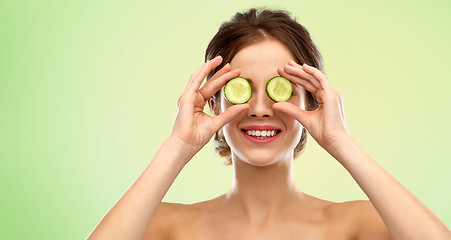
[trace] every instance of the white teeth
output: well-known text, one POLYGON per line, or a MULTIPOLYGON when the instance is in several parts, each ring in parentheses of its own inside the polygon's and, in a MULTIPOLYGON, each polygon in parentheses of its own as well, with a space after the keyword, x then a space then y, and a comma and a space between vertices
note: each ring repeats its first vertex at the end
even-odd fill
POLYGON ((275 135, 276 135, 276 130, 247 130, 246 133, 251 136, 258 137, 271 137, 275 135))

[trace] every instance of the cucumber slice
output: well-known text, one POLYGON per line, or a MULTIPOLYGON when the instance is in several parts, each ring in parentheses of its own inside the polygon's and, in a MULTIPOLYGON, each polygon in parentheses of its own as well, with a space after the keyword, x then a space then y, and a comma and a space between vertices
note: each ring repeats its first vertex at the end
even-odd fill
POLYGON ((266 86, 266 90, 268 95, 273 101, 277 102, 281 102, 288 101, 292 94, 292 82, 285 78, 280 76, 276 76, 269 80, 266 86))
POLYGON ((224 93, 225 97, 230 103, 235 104, 242 104, 247 102, 250 100, 252 93, 252 89, 249 82, 244 78, 240 77, 237 77, 232 79, 225 85, 224 89, 224 93))

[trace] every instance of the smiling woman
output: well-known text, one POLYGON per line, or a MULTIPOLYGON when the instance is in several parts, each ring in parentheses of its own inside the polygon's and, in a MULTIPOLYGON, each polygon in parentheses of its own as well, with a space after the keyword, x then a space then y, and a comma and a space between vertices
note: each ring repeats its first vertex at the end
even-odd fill
POLYGON ((185 89, 179 99, 177 115, 171 135, 163 144, 152 161, 136 181, 100 222, 87 239, 306 239, 451 239, 451 231, 418 199, 362 150, 348 132, 344 114, 342 95, 333 88, 328 78, 322 71, 321 57, 307 31, 286 12, 252 9, 244 13, 237 13, 232 20, 223 24, 207 48, 205 65, 192 74, 185 89), (293 174, 293 159, 303 151, 308 133, 348 171, 371 201, 355 201, 338 203, 319 199, 304 193, 296 185, 293 174), (182 169, 215 133, 219 154, 228 158, 234 172, 232 185, 228 191, 217 198, 193 204, 178 204, 162 202, 164 196, 182 169), (251 80, 252 95, 245 104, 233 104, 226 100, 223 89, 227 82, 237 77, 251 80), (293 88, 290 98, 285 102, 275 102, 266 94, 268 81, 278 75, 291 81, 293 88), (216 116, 210 116, 202 111, 208 101, 216 116), (208 82, 200 87, 206 77, 208 82))
MULTIPOLYGON (((306 63, 323 71, 321 54, 317 49, 309 33, 306 28, 294 21, 285 13, 281 11, 262 11, 257 15, 257 9, 252 9, 246 14, 236 14, 233 20, 223 23, 218 32, 213 38, 207 48, 205 60, 211 59, 216 56, 221 55, 224 59, 221 64, 213 71, 208 74, 207 79, 210 79, 221 67, 230 62, 235 55, 243 48, 254 43, 270 39, 278 40, 288 51, 292 59, 299 63, 306 63)), ((224 139, 221 129, 215 135, 215 139, 217 146, 216 150, 219 155, 226 158, 226 165, 232 165, 231 158, 230 149, 227 143, 224 139)), ((306 144, 307 138, 307 130, 303 129, 302 136, 294 151, 294 158, 297 158, 302 152, 306 144)), ((318 107, 318 103, 312 92, 306 92, 305 100, 306 106, 306 110, 313 110, 318 107)), ((220 100, 220 90, 210 98, 214 101, 220 100)), ((261 62, 264 70, 267 67, 258 56, 254 60, 261 62)), ((278 76, 276 69, 272 69, 274 74, 273 76, 278 76)), ((216 112, 219 110, 209 105, 216 112)), ((311 86, 306 81, 306 85, 311 86)), ((248 80, 253 78, 247 78, 248 80)))

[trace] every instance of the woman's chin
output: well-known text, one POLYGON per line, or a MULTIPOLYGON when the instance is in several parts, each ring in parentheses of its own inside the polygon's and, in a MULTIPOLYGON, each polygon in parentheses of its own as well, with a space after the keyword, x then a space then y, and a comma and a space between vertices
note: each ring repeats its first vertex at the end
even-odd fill
POLYGON ((262 167, 269 166, 275 163, 273 160, 267 161, 262 160, 264 161, 261 160, 261 159, 255 161, 254 162, 252 158, 251 160, 245 161, 249 164, 253 166, 262 167))
POLYGON ((270 153, 259 152, 257 153, 251 154, 247 154, 247 156, 239 159, 242 159, 239 161, 242 161, 254 166, 260 166, 258 167, 268 166, 273 164, 279 161, 284 158, 279 155, 275 155, 270 153))

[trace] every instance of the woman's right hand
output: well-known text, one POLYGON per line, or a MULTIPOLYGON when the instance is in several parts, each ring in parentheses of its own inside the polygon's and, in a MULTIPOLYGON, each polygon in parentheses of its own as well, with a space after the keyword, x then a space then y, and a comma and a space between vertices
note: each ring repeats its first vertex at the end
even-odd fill
POLYGON ((192 74, 183 92, 177 102, 177 113, 171 136, 187 146, 189 146, 190 151, 188 160, 202 148, 220 128, 241 112, 249 108, 248 104, 234 105, 218 115, 212 117, 205 113, 203 110, 210 97, 219 90, 231 79, 240 75, 240 71, 237 69, 230 71, 230 64, 227 64, 212 76, 210 80, 200 87, 206 76, 222 62, 222 57, 219 56, 206 62, 202 67, 192 74))

